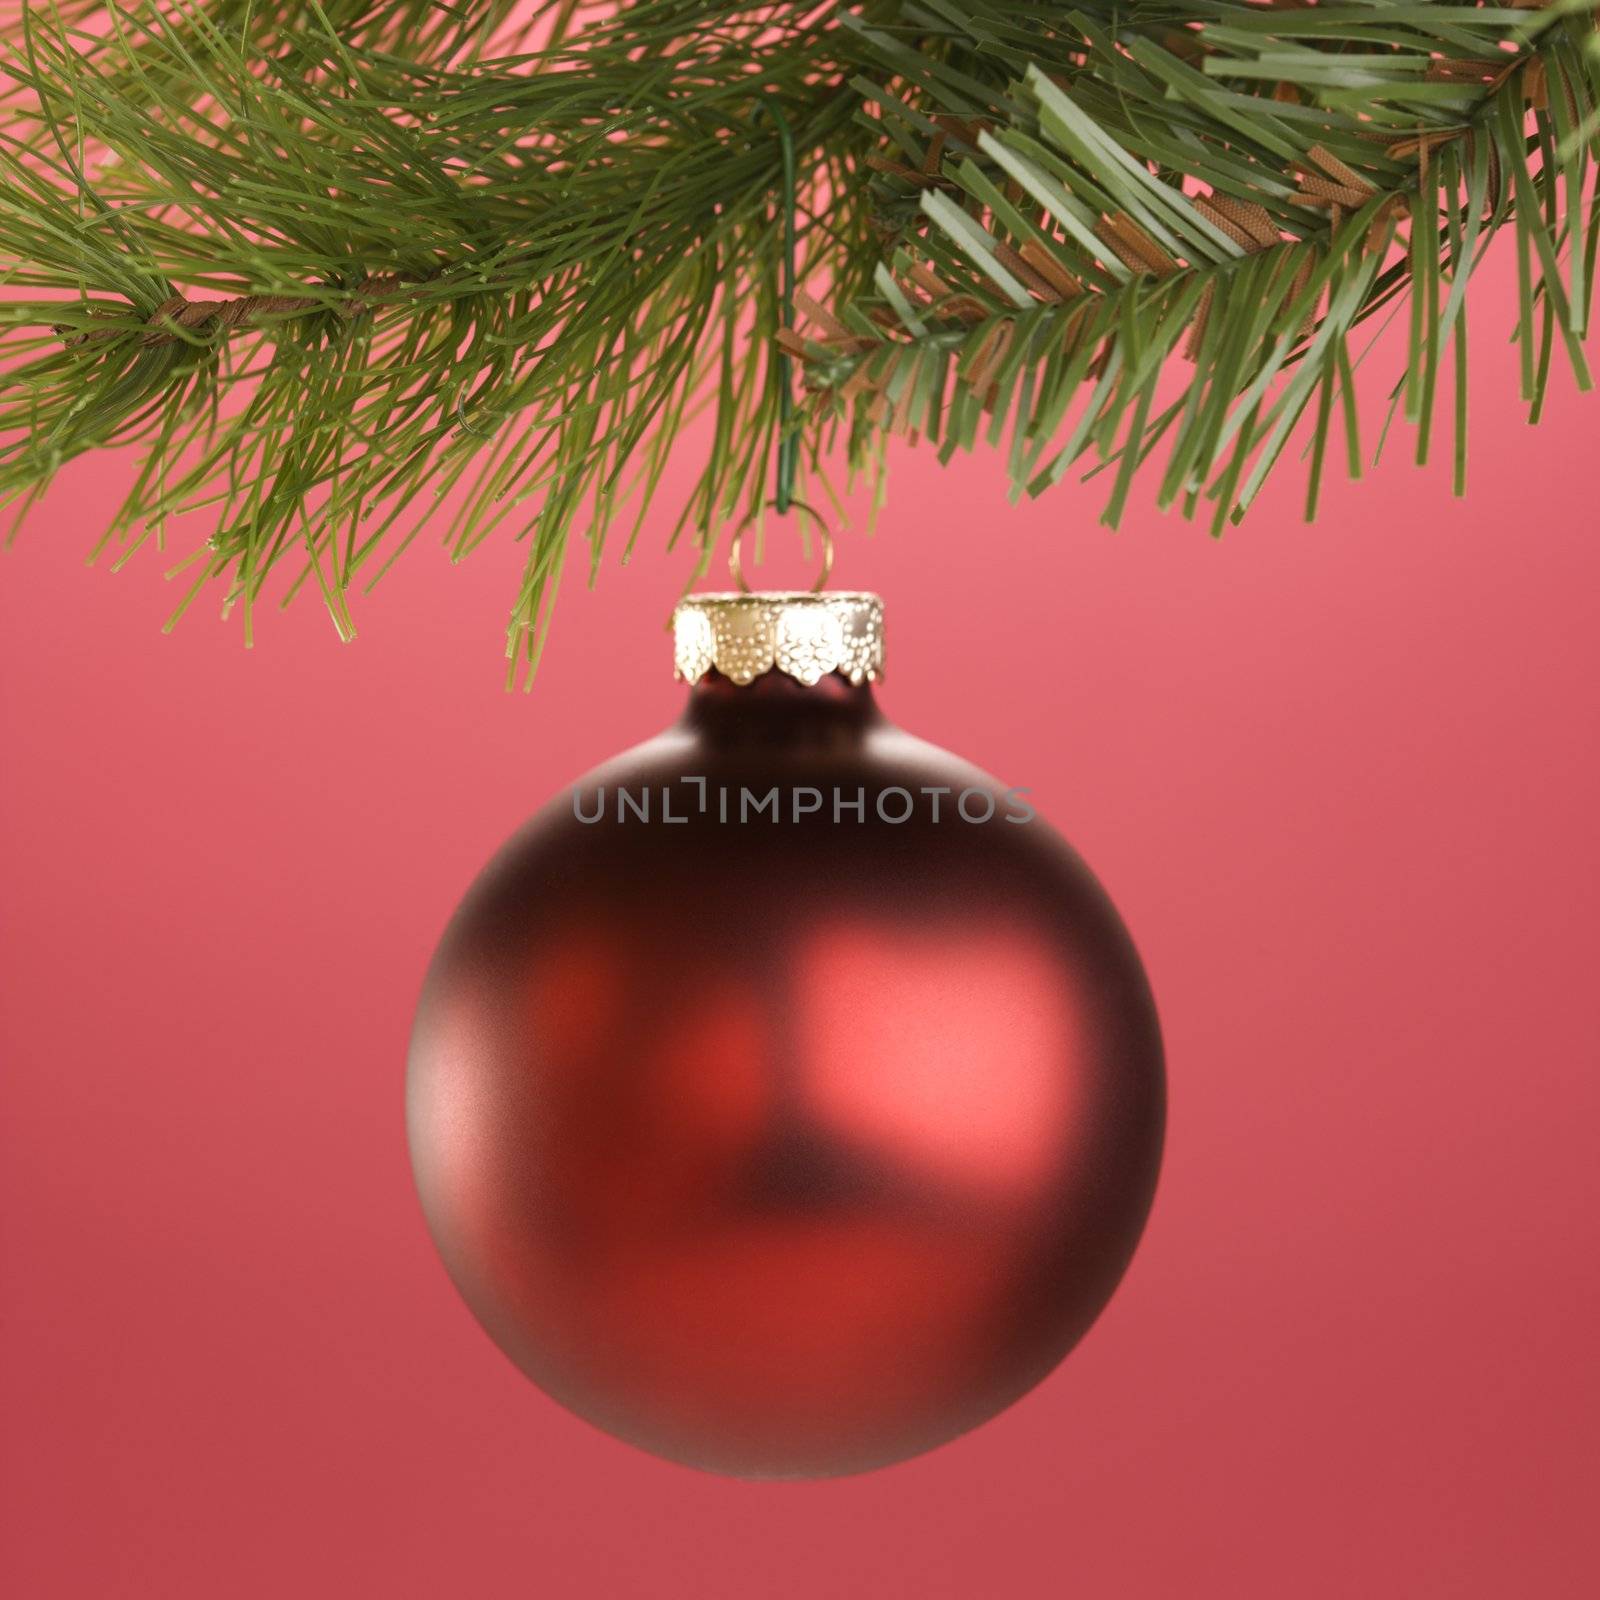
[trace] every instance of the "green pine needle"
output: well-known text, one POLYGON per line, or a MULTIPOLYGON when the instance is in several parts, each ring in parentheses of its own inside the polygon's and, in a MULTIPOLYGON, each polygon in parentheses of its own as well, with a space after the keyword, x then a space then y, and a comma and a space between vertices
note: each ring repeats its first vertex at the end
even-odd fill
POLYGON ((928 437, 943 458, 981 442, 1004 450, 1015 494, 1039 494, 1093 457, 1104 467, 1114 526, 1149 466, 1158 500, 1224 527, 1246 512, 1302 422, 1309 432, 1307 514, 1314 512, 1330 453, 1362 466, 1349 341, 1358 323, 1410 293, 1403 410, 1426 457, 1438 404, 1451 407, 1454 481, 1465 484, 1466 278, 1500 228, 1514 232, 1523 392, 1537 416, 1558 354, 1583 388, 1599 227, 1600 61, 1591 0, 1527 7, 1363 0, 1274 8, 1242 0, 1054 5, 977 0, 870 0, 812 5, 391 0, 64 0, 25 6, 4 28, 0 179, 1 499, 21 512, 74 456, 121 443, 139 452, 125 505, 99 545, 120 560, 201 508, 217 532, 179 561, 184 609, 214 585, 251 631, 257 606, 315 587, 342 635, 354 634, 353 602, 426 530, 460 559, 491 536, 523 540, 527 558, 507 637, 512 674, 535 663, 571 537, 625 555, 639 534, 685 427, 707 410, 709 443, 696 487, 663 526, 708 554, 722 522, 761 507, 780 426, 780 146, 756 101, 769 96, 795 134, 800 272, 828 307, 807 341, 804 470, 818 472, 841 426, 850 468, 873 473, 890 432, 928 437))
MULTIPOLYGON (((1492 234, 1509 224, 1518 250, 1524 396, 1538 419, 1558 343, 1580 389, 1592 383, 1583 347, 1592 292, 1600 60, 1589 2, 1526 9, 1364 0, 1291 9, 1209 3, 1119 9, 962 4, 938 7, 944 47, 991 59, 1004 92, 953 100, 926 35, 921 62, 899 51, 900 88, 880 102, 878 123, 890 152, 876 180, 879 213, 898 219, 899 294, 862 304, 847 338, 818 334, 810 348, 818 410, 847 419, 852 447, 865 456, 895 419, 880 402, 905 365, 925 366, 932 351, 952 358, 947 413, 987 409, 1009 449, 1017 491, 1039 492, 1092 454, 1116 468, 1105 520, 1119 522, 1135 470, 1162 444, 1167 462, 1157 499, 1191 514, 1210 502, 1214 532, 1244 515, 1307 409, 1314 411, 1306 508, 1314 515, 1338 400, 1352 476, 1361 466, 1348 345, 1352 330, 1400 293, 1411 294, 1403 409, 1427 460, 1445 351, 1453 349, 1454 487, 1465 492, 1466 320, 1463 291, 1492 234), (1002 386, 984 353, 1024 331, 1036 379, 1024 389, 1002 386), (923 155, 944 110, 950 157, 931 169, 923 155), (1070 59, 1054 65, 1037 38, 1067 39, 1070 59), (1160 368, 1169 404, 1153 408, 1152 374, 1160 368), (1019 32, 1038 59, 1018 58, 1019 32)), ((942 456, 977 438, 946 434, 942 456)))

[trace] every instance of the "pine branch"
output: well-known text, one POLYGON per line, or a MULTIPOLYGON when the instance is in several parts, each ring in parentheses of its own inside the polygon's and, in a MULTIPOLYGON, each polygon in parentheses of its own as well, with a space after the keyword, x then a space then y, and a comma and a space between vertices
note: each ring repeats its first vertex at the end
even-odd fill
MULTIPOLYGON (((427 520, 406 507, 425 488, 429 513, 451 487, 464 497, 450 535, 458 556, 501 527, 531 543, 510 642, 524 661, 536 653, 536 624, 571 532, 587 512, 595 561, 611 524, 646 501, 691 406, 709 394, 720 412, 714 452, 684 520, 699 535, 759 498, 777 398, 762 379, 778 318, 770 202, 781 162, 776 141, 749 128, 756 94, 781 96, 816 185, 842 186, 841 154, 860 139, 815 25, 762 14, 726 23, 744 42, 712 49, 684 24, 708 9, 655 0, 525 57, 428 66, 357 48, 318 25, 264 59, 195 7, 123 14, 119 38, 77 50, 71 34, 28 30, 12 72, 47 138, 1 142, 0 238, 14 286, 78 290, 75 300, 7 304, 0 313, 18 331, 44 321, 66 332, 65 348, 26 334, 1 424, 0 491, 28 498, 64 459, 107 443, 140 442, 146 461, 111 538, 137 542, 178 510, 214 505, 220 519, 188 594, 221 577, 249 616, 271 571, 298 551, 303 567, 290 592, 312 578, 347 633, 349 586, 390 562, 427 520), (76 186, 80 216, 63 224, 61 193, 76 186), (82 146, 106 152, 93 174, 76 157, 82 146), (153 89, 143 98, 125 92, 130 75, 153 89)), ((871 252, 865 216, 840 205, 802 234, 811 255, 855 236, 857 256, 871 252)))
POLYGON ((513 668, 533 660, 571 535, 630 548, 685 426, 709 408, 710 442, 698 485, 668 528, 708 551, 721 521, 761 505, 780 412, 775 372, 779 148, 754 102, 771 96, 796 133, 803 274, 828 295, 800 352, 812 392, 802 444, 813 472, 842 421, 854 463, 872 462, 889 432, 928 435, 946 457, 983 439, 1006 450, 1016 493, 1039 493, 1093 455, 1110 482, 1106 520, 1120 518, 1137 472, 1166 443, 1159 502, 1241 516, 1309 411, 1309 510, 1334 442, 1360 471, 1351 339, 1363 319, 1410 291, 1410 339, 1400 399, 1426 457, 1442 392, 1451 389, 1458 487, 1464 466, 1466 277, 1493 235, 1509 229, 1519 256, 1523 391, 1537 415, 1558 344, 1582 384, 1599 226, 1600 62, 1590 0, 1515 9, 1443 0, 1267 5, 1248 0, 1087 0, 1075 10, 1026 0, 862 0, 852 6, 572 0, 444 6, 423 0, 136 0, 109 6, 67 0, 0 25, 6 84, 0 92, 0 269, 14 298, 1 302, 0 497, 25 509, 67 460, 111 444, 134 444, 140 459, 125 506, 101 543, 124 560, 182 511, 205 509, 217 532, 183 562, 188 604, 212 582, 250 619, 276 573, 284 601, 312 583, 347 636, 352 587, 368 587, 430 525, 458 558, 495 533, 523 539, 528 555, 507 641, 513 668))
MULTIPOLYGON (((979 441, 1007 446, 1014 496, 1042 493, 1092 452, 1113 475, 1104 520, 1117 525, 1137 470, 1167 441, 1158 503, 1193 513, 1209 498, 1214 532, 1245 513, 1305 412, 1315 406, 1306 515, 1313 516, 1336 411, 1343 411, 1351 474, 1361 472, 1349 341, 1357 325, 1408 288, 1413 301, 1403 401, 1426 462, 1445 351, 1453 349, 1456 492, 1465 490, 1466 279, 1495 231, 1510 223, 1524 268, 1518 337, 1524 354, 1524 395, 1537 416, 1557 335, 1581 389, 1592 383, 1582 345, 1593 287, 1596 204, 1592 165, 1600 59, 1587 4, 1512 11, 1439 6, 1326 5, 1290 14, 1242 5, 1195 5, 1204 23, 1156 42, 1068 13, 1078 50, 1067 86, 1029 63, 1023 81, 985 102, 950 94, 935 69, 902 59, 914 98, 869 84, 893 157, 878 160, 881 211, 899 218, 901 240, 872 297, 826 317, 795 350, 809 360, 820 413, 848 413, 853 455, 870 460, 886 431, 931 438, 944 458, 979 441)), ((1003 11, 962 7, 972 38, 999 39, 1003 11)))

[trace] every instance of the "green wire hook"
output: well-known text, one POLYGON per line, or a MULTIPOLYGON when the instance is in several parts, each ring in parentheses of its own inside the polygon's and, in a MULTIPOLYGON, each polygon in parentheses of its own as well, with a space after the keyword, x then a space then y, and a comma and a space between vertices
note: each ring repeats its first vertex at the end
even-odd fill
MULTIPOLYGON (((782 258, 780 268, 780 322, 783 330, 793 330, 795 323, 797 200, 796 154, 792 127, 773 97, 766 96, 756 101, 756 114, 765 113, 777 130, 782 160, 782 186, 780 200, 782 241, 782 258)), ((792 427, 794 408, 791 361, 782 344, 777 346, 771 365, 772 380, 778 388, 778 429, 775 453, 775 474, 774 509, 780 514, 786 513, 793 503, 793 490, 798 458, 798 440, 792 427)))

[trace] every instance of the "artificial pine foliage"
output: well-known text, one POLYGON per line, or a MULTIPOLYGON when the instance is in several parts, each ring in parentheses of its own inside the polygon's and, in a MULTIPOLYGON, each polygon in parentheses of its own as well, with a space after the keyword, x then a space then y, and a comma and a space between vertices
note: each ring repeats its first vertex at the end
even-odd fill
POLYGON ((1600 217, 1600 42, 1592 0, 1506 7, 1443 0, 1176 0, 1050 5, 1002 0, 875 0, 817 5, 485 0, 11 0, 0 61, 0 221, 6 384, 0 398, 0 495, 23 510, 69 458, 115 443, 137 447, 128 499, 101 544, 125 557, 182 510, 205 508, 216 533, 181 559, 185 606, 212 583, 249 618, 277 568, 276 599, 313 585, 347 635, 351 602, 423 531, 462 555, 490 536, 522 538, 528 557, 508 636, 513 670, 533 660, 569 538, 630 546, 684 426, 709 411, 704 467, 689 504, 654 510, 656 529, 709 550, 722 522, 761 507, 778 436, 788 429, 810 474, 831 460, 872 467, 888 433, 919 435, 945 456, 980 443, 1004 450, 1016 494, 1036 494, 1070 474, 1101 473, 1113 525, 1140 477, 1157 500, 1220 527, 1242 515, 1292 440, 1304 440, 1309 514, 1330 455, 1358 473, 1375 428, 1356 419, 1357 324, 1408 296, 1408 356, 1395 393, 1424 460, 1443 430, 1464 487, 1468 274, 1498 232, 1517 255, 1522 391, 1536 418, 1557 351, 1582 387, 1600 217), (800 293, 783 292, 792 232, 800 293))

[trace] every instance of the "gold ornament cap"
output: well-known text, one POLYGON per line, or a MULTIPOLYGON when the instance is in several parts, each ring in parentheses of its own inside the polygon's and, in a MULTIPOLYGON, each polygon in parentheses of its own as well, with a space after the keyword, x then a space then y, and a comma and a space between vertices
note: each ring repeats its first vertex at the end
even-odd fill
POLYGON ((681 601, 673 611, 674 675, 693 685, 713 669, 742 687, 774 667, 808 687, 837 671, 856 684, 879 681, 884 671, 884 605, 877 595, 864 592, 772 591, 694 594, 681 601))

